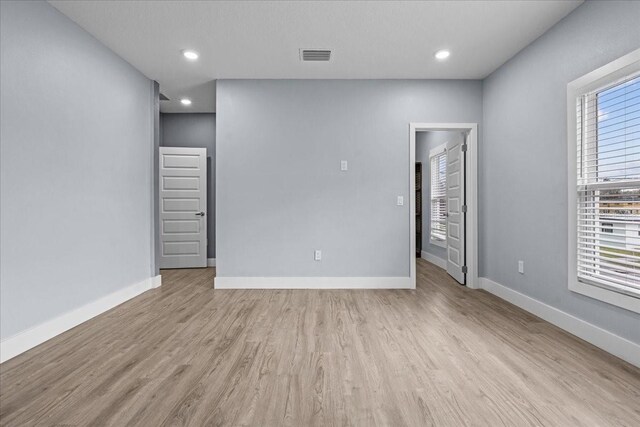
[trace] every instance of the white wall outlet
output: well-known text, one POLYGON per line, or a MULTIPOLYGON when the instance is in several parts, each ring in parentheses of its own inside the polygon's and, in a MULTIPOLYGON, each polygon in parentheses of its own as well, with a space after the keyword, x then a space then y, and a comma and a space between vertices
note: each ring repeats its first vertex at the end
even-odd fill
POLYGON ((518 271, 520 274, 524 274, 524 261, 520 260, 518 262, 518 271))
POLYGON ((316 261, 320 261, 322 257, 322 253, 321 250, 315 250, 314 253, 314 260, 316 261))
POLYGON ((347 171, 348 169, 348 161, 346 160, 341 160, 340 165, 341 171, 347 171))
POLYGON ((404 204, 404 197, 402 196, 398 196, 397 199, 397 206, 403 206, 404 204))

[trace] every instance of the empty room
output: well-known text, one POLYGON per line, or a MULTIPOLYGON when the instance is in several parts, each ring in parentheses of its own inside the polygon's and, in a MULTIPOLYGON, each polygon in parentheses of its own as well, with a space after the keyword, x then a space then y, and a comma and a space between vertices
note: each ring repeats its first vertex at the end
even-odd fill
POLYGON ((0 5, 0 426, 618 426, 640 426, 640 1, 573 0, 451 1, 353 1, 1 0, 0 5))

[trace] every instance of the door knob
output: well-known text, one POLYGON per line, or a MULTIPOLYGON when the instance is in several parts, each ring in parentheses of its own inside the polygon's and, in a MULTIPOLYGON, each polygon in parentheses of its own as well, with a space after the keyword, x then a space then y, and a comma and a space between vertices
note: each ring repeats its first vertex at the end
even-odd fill
POLYGON ((205 213, 203 212, 198 212, 200 213, 195 213, 196 216, 201 216, 201 217, 205 216, 205 213))

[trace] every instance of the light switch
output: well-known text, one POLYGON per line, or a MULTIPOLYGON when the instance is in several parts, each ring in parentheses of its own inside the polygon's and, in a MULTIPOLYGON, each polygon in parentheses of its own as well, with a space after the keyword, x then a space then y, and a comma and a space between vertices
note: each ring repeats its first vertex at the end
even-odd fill
POLYGON ((320 261, 322 257, 322 255, 321 250, 315 250, 314 255, 314 260, 316 261, 320 261))
POLYGON ((519 262, 518 260, 518 271, 520 274, 524 274, 524 261, 520 260, 519 262))
POLYGON ((397 205, 399 206, 403 206, 404 202, 404 200, 403 196, 398 196, 397 199, 397 205))
POLYGON ((348 164, 347 160, 342 160, 340 163, 341 171, 347 171, 348 169, 348 164))

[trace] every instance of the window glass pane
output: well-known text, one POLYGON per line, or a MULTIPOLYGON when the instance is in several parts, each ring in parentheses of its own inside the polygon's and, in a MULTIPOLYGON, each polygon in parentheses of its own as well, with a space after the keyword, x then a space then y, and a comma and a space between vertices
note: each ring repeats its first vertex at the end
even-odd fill
POLYGON ((597 104, 597 125, 595 131, 597 135, 597 161, 588 162, 587 167, 597 171, 598 181, 607 181, 640 178, 640 77, 637 77, 596 94, 597 104))

